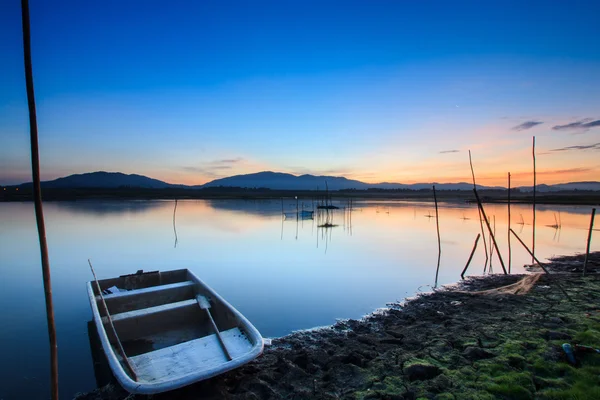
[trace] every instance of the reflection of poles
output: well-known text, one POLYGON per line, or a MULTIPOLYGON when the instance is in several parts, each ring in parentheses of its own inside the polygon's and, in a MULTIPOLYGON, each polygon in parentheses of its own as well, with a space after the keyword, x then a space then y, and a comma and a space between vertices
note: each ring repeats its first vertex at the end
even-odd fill
POLYGON ((437 287, 438 277, 440 264, 441 254, 441 242, 439 226, 439 222, 438 207, 435 186, 433 186, 433 191, 435 207, 436 217, 437 236, 438 240, 438 256, 435 281, 434 287, 437 287))
POLYGON ((175 240, 174 248, 176 248, 178 240, 176 229, 176 214, 177 204, 177 200, 176 198, 175 202, 173 214, 173 226, 174 230, 175 240))
POLYGON ((34 204, 40 249, 44 290, 46 307, 47 324, 50 346, 51 372, 51 400, 58 400, 58 355, 51 282, 50 267, 43 212, 40 177, 37 119, 33 81, 32 62, 31 55, 29 5, 28 0, 22 0, 21 4, 22 10, 22 25, 26 87, 29 115, 33 188, 34 204))
MULTIPOLYGON (((486 238, 482 221, 482 215, 481 210, 479 207, 478 209, 480 225, 481 232, 484 246, 485 259, 484 270, 486 269, 488 261, 488 251, 487 249, 486 238)), ((474 172, 470 149, 469 152, 469 160, 471 169, 474 188, 475 191, 476 189, 476 184, 474 172)))
POLYGON ((587 244, 586 251, 586 255, 584 261, 583 272, 583 276, 585 276, 587 270, 587 266, 588 258, 590 250, 590 245, 592 234, 595 215, 596 209, 594 208, 593 207, 590 222, 590 226, 588 234, 587 244))

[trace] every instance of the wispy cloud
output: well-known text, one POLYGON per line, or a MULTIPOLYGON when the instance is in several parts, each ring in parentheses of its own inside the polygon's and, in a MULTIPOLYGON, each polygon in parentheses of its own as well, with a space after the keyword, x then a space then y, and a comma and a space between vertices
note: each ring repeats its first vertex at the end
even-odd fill
POLYGON ((241 157, 230 159, 221 159, 204 162, 198 164, 193 166, 186 166, 180 167, 183 171, 201 174, 210 177, 215 178, 224 176, 219 171, 230 170, 236 165, 246 160, 241 157))
POLYGON ((526 121, 512 128, 512 130, 519 131, 527 130, 539 125, 544 123, 540 121, 526 121))
POLYGON ((591 128, 598 127, 600 126, 600 120, 594 120, 590 118, 589 118, 563 125, 555 125, 552 129, 557 131, 568 130, 576 130, 585 131, 591 128))
POLYGON ((460 152, 460 150, 453 149, 451 150, 444 150, 439 152, 439 154, 456 153, 460 152))
POLYGON ((584 145, 577 145, 564 147, 550 150, 552 152, 574 151, 585 150, 600 150, 600 143, 594 143, 596 144, 584 145))
MULTIPOLYGON (((548 170, 536 171, 536 175, 561 175, 579 173, 588 172, 593 170, 592 168, 580 167, 575 168, 563 169, 548 170)), ((510 175, 514 176, 528 176, 532 175, 532 172, 518 172, 510 175)))
POLYGON ((230 159, 226 159, 216 160, 211 163, 220 164, 235 164, 244 161, 244 158, 240 157, 236 157, 238 158, 230 159))

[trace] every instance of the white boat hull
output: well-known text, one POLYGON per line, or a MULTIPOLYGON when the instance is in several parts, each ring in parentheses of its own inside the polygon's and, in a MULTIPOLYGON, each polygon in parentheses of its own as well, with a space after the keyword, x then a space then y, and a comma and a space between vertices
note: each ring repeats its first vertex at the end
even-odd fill
POLYGON ((104 295, 113 323, 137 378, 133 379, 124 369, 120 355, 115 350, 116 342, 93 282, 88 282, 87 288, 95 323, 101 343, 115 378, 129 393, 150 394, 168 391, 210 378, 243 365, 260 355, 263 350, 263 339, 259 332, 244 316, 188 270, 160 272, 150 277, 156 282, 151 282, 139 275, 111 279, 99 280, 102 290, 119 285, 132 286, 132 290, 104 295), (208 323, 207 310, 202 310, 196 301, 198 294, 210 299, 210 311, 216 322, 222 339, 232 359, 228 360, 215 333, 208 323), (141 287, 135 286, 141 282, 141 287))

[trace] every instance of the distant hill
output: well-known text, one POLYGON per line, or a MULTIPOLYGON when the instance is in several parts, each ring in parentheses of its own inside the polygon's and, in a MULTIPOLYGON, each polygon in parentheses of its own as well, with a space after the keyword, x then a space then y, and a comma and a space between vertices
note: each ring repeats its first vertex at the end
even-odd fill
MULTIPOLYGON (((536 186, 536 192, 547 192, 568 191, 572 191, 576 190, 581 191, 600 191, 600 182, 590 181, 585 181, 581 182, 573 182, 550 185, 541 184, 536 186)), ((533 192, 533 186, 529 186, 527 187, 520 187, 519 190, 526 192, 533 192)))
MULTIPOLYGON (((76 174, 50 181, 41 182, 42 188, 49 188, 56 189, 61 188, 65 189, 70 188, 109 188, 130 187, 160 189, 174 187, 180 187, 180 185, 172 185, 165 182, 140 175, 134 174, 125 174, 118 172, 110 172, 101 171, 89 173, 76 174)), ((31 181, 18 186, 32 186, 31 181)))
MULTIPOLYGON (((123 187, 153 189, 164 189, 168 188, 191 189, 214 188, 218 187, 261 188, 276 190, 319 190, 323 191, 327 188, 332 191, 353 189, 358 190, 378 189, 383 190, 415 190, 430 189, 434 184, 437 190, 472 190, 472 184, 464 182, 454 183, 426 183, 406 184, 385 182, 372 184, 336 176, 318 176, 307 174, 298 176, 286 173, 268 171, 234 176, 214 180, 203 185, 190 186, 173 184, 136 174, 125 174, 118 172, 100 172, 77 174, 49 181, 42 182, 42 187, 56 189, 89 188, 98 188, 111 189, 123 187)), ((548 192, 582 190, 600 191, 600 182, 575 182, 552 185, 541 184, 536 186, 537 191, 541 193, 548 192)), ((490 189, 505 190, 505 187, 493 187, 477 185, 480 190, 490 189)), ((524 192, 532 192, 532 186, 516 188, 524 192)), ((31 186, 31 183, 26 183, 17 186, 22 187, 31 186)))
MULTIPOLYGON (((317 190, 325 190, 326 186, 330 190, 343 190, 354 189, 358 190, 377 189, 403 189, 412 190, 431 189, 432 185, 436 185, 436 189, 443 190, 471 190, 473 186, 469 183, 462 182, 458 183, 427 183, 407 184, 383 182, 384 183, 367 183, 342 177, 330 176, 317 176, 308 174, 297 176, 291 174, 266 171, 257 173, 240 175, 214 180, 198 187, 231 187, 254 188, 267 188, 277 190, 317 190)), ((492 188, 478 185, 478 189, 487 189, 492 188)), ((493 187, 496 188, 505 189, 500 187, 493 187)))
POLYGON ((369 188, 368 184, 355 180, 351 180, 343 177, 306 175, 296 176, 291 174, 265 171, 257 173, 240 175, 214 180, 203 185, 200 187, 231 187, 254 188, 267 188, 277 190, 317 190, 325 190, 327 182, 328 190, 356 189, 363 190, 369 188))

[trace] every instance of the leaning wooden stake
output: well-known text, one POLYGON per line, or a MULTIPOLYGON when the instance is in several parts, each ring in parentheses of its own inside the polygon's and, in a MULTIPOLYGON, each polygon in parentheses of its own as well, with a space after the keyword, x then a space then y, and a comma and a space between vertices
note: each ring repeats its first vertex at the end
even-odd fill
POLYGON ((511 223, 511 211, 510 207, 511 199, 511 175, 509 171, 508 173, 508 197, 507 201, 508 209, 508 229, 507 233, 508 237, 507 236, 508 250, 508 272, 510 275, 511 271, 512 255, 510 235, 511 223))
MULTIPOLYGON (((543 270, 546 274, 549 274, 549 272, 541 262, 537 259, 533 253, 521 239, 514 231, 514 230, 510 229, 510 231, 514 236, 520 242, 527 252, 531 255, 534 260, 543 270)), ((571 299, 564 289, 562 287, 558 281, 556 283, 557 285, 563 293, 568 300, 571 301, 571 299)))
POLYGON ((51 380, 51 400, 58 400, 59 396, 58 387, 58 351, 52 292, 50 268, 42 203, 40 176, 38 137, 36 108, 34 91, 32 65, 31 48, 29 6, 28 0, 21 0, 22 12, 22 24, 26 88, 28 104, 30 129, 31 160, 32 170, 34 203, 40 248, 42 269, 48 331, 50 346, 51 380))
MULTIPOLYGON (((487 267, 488 259, 488 253, 485 234, 482 219, 481 211, 478 207, 478 212, 480 225, 481 233, 483 239, 485 258, 484 268, 484 272, 487 267)), ((474 170, 472 162, 471 153, 469 149, 469 159, 473 182, 474 190, 476 190, 476 184, 474 170)))
POLYGON ((92 272, 96 286, 98 292, 110 327, 115 338, 117 345, 117 349, 120 355, 123 359, 126 366, 134 381, 137 381, 137 375, 134 370, 127 357, 121 342, 118 336, 111 317, 107 306, 104 299, 101 288, 98 281, 94 270, 90 260, 88 258, 88 262, 92 272))
POLYGON ((474 193, 480 210, 484 220, 485 220, 488 230, 488 232, 491 236, 493 244, 496 250, 497 255, 504 273, 505 274, 507 274, 507 272, 502 258, 496 241, 488 220, 487 219, 483 206, 480 200, 476 189, 474 189, 474 193))
POLYGON ((474 254, 477 247, 478 242, 481 236, 481 235, 479 232, 476 238, 471 252, 467 262, 462 272, 461 273, 461 278, 464 279, 464 275, 468 268, 468 266, 469 266, 474 254))
POLYGON ((436 195, 435 186, 433 186, 433 192, 435 205, 436 219, 437 234, 438 242, 438 256, 436 273, 435 282, 434 286, 437 287, 438 277, 440 264, 441 256, 441 242, 439 226, 439 219, 438 210, 437 199, 436 195))
POLYGON ((588 258, 590 250, 590 246, 593 228, 594 221, 596 209, 594 208, 593 207, 590 221, 590 225, 588 235, 586 250, 586 254, 584 262, 583 271, 583 275, 584 277, 587 271, 587 266, 588 258))

